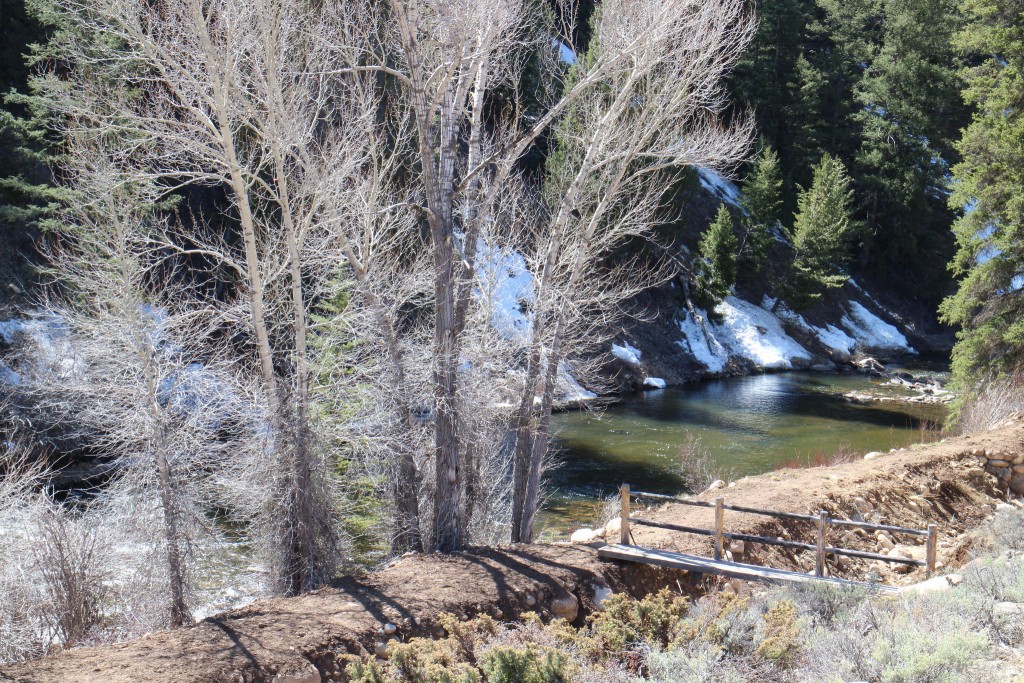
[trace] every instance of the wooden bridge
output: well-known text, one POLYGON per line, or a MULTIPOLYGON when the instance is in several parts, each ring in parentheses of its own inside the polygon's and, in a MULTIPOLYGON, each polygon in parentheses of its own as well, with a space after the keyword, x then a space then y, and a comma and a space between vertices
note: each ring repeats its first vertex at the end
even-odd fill
POLYGON ((812 515, 775 511, 725 504, 723 497, 717 497, 714 503, 643 492, 631 492, 627 484, 621 487, 621 520, 620 543, 603 546, 598 551, 599 557, 654 565, 747 580, 775 583, 799 583, 814 582, 865 587, 882 592, 896 592, 897 588, 880 584, 825 577, 825 560, 828 555, 843 556, 900 564, 925 567, 929 577, 935 569, 937 534, 937 525, 929 524, 926 530, 833 518, 825 511, 812 515), (926 538, 926 557, 925 561, 829 546, 825 540, 829 527, 858 528, 926 538), (736 540, 814 552, 816 559, 814 574, 810 574, 741 563, 725 559, 723 547, 725 540, 736 540), (815 543, 811 543, 747 534, 724 531, 725 510, 784 519, 816 523, 817 535, 815 543), (714 537, 714 556, 710 558, 637 546, 631 543, 630 524, 714 537), (714 509, 714 529, 709 529, 677 525, 629 516, 632 497, 714 509))

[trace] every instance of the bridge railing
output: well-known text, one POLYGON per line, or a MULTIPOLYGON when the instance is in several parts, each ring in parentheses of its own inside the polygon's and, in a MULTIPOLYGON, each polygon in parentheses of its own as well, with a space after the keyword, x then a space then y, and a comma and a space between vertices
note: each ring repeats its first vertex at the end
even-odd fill
POLYGON ((735 540, 816 552, 815 576, 824 576, 825 558, 829 555, 844 556, 914 566, 925 567, 928 577, 935 571, 937 543, 937 524, 929 524, 926 529, 917 529, 836 518, 830 517, 824 509, 816 515, 794 513, 725 504, 724 497, 718 496, 713 503, 639 491, 631 491, 628 484, 623 484, 620 490, 621 502, 620 541, 622 545, 630 545, 630 524, 714 537, 714 560, 723 560, 725 540, 735 540), (858 550, 828 546, 826 542, 827 531, 831 527, 858 528, 926 538, 926 560, 898 557, 858 550), (815 544, 756 535, 724 531, 725 510, 783 519, 816 523, 817 529, 815 544), (639 498, 714 509, 714 529, 678 525, 630 516, 632 498, 639 498))

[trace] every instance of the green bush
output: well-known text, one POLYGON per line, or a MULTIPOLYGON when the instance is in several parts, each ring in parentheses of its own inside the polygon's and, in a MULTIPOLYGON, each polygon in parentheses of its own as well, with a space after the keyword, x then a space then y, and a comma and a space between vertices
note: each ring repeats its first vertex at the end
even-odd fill
POLYGON ((490 649, 484 656, 482 667, 488 683, 569 683, 572 679, 569 674, 569 663, 567 654, 548 648, 517 648, 500 646, 490 649))

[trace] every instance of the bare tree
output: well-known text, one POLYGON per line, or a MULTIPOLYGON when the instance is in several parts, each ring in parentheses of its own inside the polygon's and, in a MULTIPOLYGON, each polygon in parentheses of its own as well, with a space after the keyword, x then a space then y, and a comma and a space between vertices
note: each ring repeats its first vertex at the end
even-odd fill
POLYGON ((479 286, 479 244, 515 244, 532 253, 536 285, 529 313, 528 362, 516 419, 517 439, 514 477, 513 540, 530 540, 539 491, 541 462, 547 450, 555 388, 563 362, 588 326, 585 318, 643 283, 608 287, 623 271, 600 271, 600 258, 631 237, 647 234, 655 222, 666 171, 690 165, 723 168, 738 162, 746 151, 751 133, 749 121, 721 122, 726 102, 723 80, 752 34, 752 20, 738 0, 603 1, 588 54, 570 70, 556 64, 557 38, 571 36, 579 8, 570 3, 560 7, 561 28, 538 5, 516 0, 469 1, 394 0, 378 41, 349 68, 375 68, 387 73, 402 91, 395 106, 408 108, 417 136, 415 163, 410 163, 412 197, 418 198, 429 232, 434 284, 433 319, 434 544, 441 550, 456 550, 463 541, 460 514, 467 473, 459 470, 474 457, 464 450, 479 445, 467 435, 468 415, 478 407, 464 403, 461 369, 467 359, 467 316, 479 286), (525 184, 517 175, 521 157, 555 126, 565 150, 548 170, 538 212, 524 211, 525 222, 500 223, 499 216, 510 185, 525 184), (523 90, 527 69, 536 66, 539 55, 544 93, 559 93, 531 112, 523 90), (485 116, 485 102, 499 90, 512 93, 498 118, 485 116))
POLYGON ((330 576, 337 550, 325 496, 324 424, 374 472, 383 473, 394 512, 391 536, 394 551, 427 547, 448 551, 493 535, 488 518, 511 516, 513 540, 531 541, 553 406, 570 372, 586 372, 583 356, 595 348, 622 299, 659 277, 645 261, 608 265, 607 255, 655 226, 666 176, 688 164, 724 169, 744 155, 751 131, 745 118, 723 123, 723 79, 751 34, 741 0, 605 0, 595 18, 592 43, 572 68, 558 60, 559 38, 571 44, 579 8, 568 2, 554 14, 527 0, 404 0, 306 4, 296 0, 214 1, 184 0, 147 6, 120 0, 56 0, 61 16, 81 30, 59 35, 70 69, 44 81, 69 133, 102 139, 126 183, 158 187, 157 201, 190 184, 217 187, 230 200, 232 230, 212 230, 202 221, 147 235, 149 247, 162 254, 211 262, 229 285, 208 325, 230 330, 248 364, 235 374, 259 378, 253 391, 268 415, 266 518, 275 522, 278 574, 287 593, 303 591, 330 576), (522 161, 544 135, 558 147, 539 174, 525 174, 522 161), (325 316, 322 306, 342 288, 348 301, 341 311, 325 316), (501 485, 511 467, 512 487, 501 485))
POLYGON ((367 143, 364 126, 374 112, 361 83, 335 74, 336 47, 327 51, 321 37, 331 34, 339 45, 358 24, 333 4, 316 7, 290 0, 262 0, 251 3, 183 1, 148 6, 117 0, 60 0, 56 6, 63 19, 77 28, 58 36, 71 69, 43 80, 69 132, 106 140, 113 161, 129 184, 144 182, 160 189, 158 201, 189 185, 213 186, 226 193, 238 232, 210 229, 205 221, 179 226, 179 235, 151 235, 152 247, 185 259, 205 260, 228 282, 230 293, 217 302, 219 324, 240 332, 269 417, 268 451, 276 466, 265 518, 273 521, 278 571, 284 589, 291 594, 308 589, 332 575, 336 551, 328 502, 317 498, 318 460, 310 427, 311 402, 310 315, 326 284, 338 273, 337 194, 360 167, 367 143), (100 33, 109 40, 92 41, 100 33))

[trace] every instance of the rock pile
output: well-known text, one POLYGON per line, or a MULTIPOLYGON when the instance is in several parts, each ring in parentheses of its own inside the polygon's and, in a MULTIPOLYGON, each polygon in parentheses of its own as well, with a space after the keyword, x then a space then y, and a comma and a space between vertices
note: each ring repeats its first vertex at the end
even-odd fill
POLYGON ((982 448, 975 448, 970 451, 969 455, 977 459, 984 468, 1002 482, 1016 495, 1024 495, 1024 452, 1012 453, 1008 451, 995 450, 982 448))

